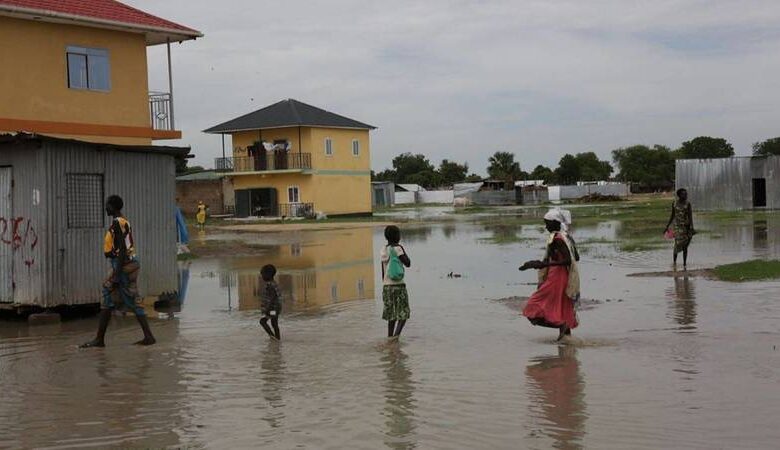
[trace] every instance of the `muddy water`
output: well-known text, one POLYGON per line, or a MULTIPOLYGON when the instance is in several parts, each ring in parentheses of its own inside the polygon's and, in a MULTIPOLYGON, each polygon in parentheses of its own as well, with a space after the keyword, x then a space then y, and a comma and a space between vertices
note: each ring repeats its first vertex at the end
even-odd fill
MULTIPOLYGON (((622 253, 612 241, 620 239, 622 224, 609 222, 576 230, 578 240, 604 243, 583 244, 582 280, 587 307, 579 311, 581 326, 575 330, 575 346, 555 346, 554 331, 533 327, 518 314, 518 304, 495 299, 530 295, 535 274, 517 272, 519 263, 539 256, 542 248, 540 227, 495 228, 473 223, 460 222, 409 229, 404 240, 414 265, 407 275, 413 313, 400 344, 385 343, 375 259, 382 242, 379 230, 369 229, 269 235, 258 240, 268 243, 257 257, 194 261, 179 268, 187 294, 182 307, 150 312, 159 344, 148 349, 131 346, 139 333, 133 318, 114 318, 105 350, 78 350, 75 345, 90 338, 96 325, 95 318, 36 328, 0 322, 0 447, 83 448, 95 447, 336 448, 771 448, 780 441, 780 350, 780 282, 729 284, 690 277, 626 278, 635 271, 669 270, 669 249, 622 253), (281 343, 269 342, 258 326, 258 266, 270 262, 280 267, 279 283, 285 296, 281 343), (496 233, 513 233, 521 241, 505 245, 490 244, 496 233), (451 271, 463 277, 447 278, 451 271)), ((780 253, 780 224, 742 223, 736 226, 698 225, 712 231, 696 237, 691 252, 692 268, 780 253)))

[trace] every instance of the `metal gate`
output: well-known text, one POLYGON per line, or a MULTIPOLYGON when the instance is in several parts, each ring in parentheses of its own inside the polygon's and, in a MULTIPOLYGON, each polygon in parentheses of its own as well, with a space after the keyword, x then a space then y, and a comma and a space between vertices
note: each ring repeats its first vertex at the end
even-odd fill
POLYGON ((12 167, 0 167, 0 303, 13 303, 13 256, 12 239, 13 234, 12 181, 12 167))

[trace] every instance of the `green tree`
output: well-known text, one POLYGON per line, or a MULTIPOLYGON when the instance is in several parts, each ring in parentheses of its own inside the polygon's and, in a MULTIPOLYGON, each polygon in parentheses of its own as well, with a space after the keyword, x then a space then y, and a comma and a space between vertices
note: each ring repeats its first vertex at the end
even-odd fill
POLYGON ((393 167, 397 175, 397 182, 402 183, 411 183, 408 179, 413 175, 423 172, 431 172, 436 171, 434 167, 424 155, 419 154, 404 153, 395 157, 392 162, 393 167))
POLYGON ((757 142, 752 145, 753 153, 754 156, 761 156, 780 155, 780 137, 774 137, 766 140, 762 142, 757 142))
POLYGON ((617 149, 612 152, 613 159, 620 170, 616 178, 622 181, 637 183, 649 188, 667 188, 673 186, 675 173, 675 160, 673 152, 665 146, 656 145, 652 148, 642 145, 637 145, 629 147, 617 149))
POLYGON ((514 182, 523 176, 519 163, 514 160, 515 156, 514 154, 507 152, 497 152, 489 158, 489 166, 487 170, 489 177, 496 180, 504 180, 506 189, 514 189, 514 182))
POLYGON ((550 183, 554 178, 554 174, 553 170, 548 167, 541 165, 537 165, 534 169, 529 175, 529 179, 534 180, 542 180, 546 183, 550 183))
POLYGON ((465 182, 474 183, 483 181, 483 177, 477 174, 473 173, 472 173, 465 178, 465 182))
POLYGON ((575 157, 576 162, 579 169, 579 178, 575 181, 600 181, 609 179, 613 170, 612 165, 607 161, 601 161, 594 152, 586 152, 582 153, 578 153, 575 157))
POLYGON ((444 159, 441 163, 438 170, 443 184, 447 185, 462 182, 465 180, 468 173, 468 164, 460 164, 444 159))
POLYGON ((390 169, 385 170, 374 174, 373 179, 375 181, 383 181, 396 182, 397 174, 394 170, 390 169))
POLYGON ((558 182, 565 185, 575 184, 580 179, 581 171, 576 157, 570 154, 566 154, 559 160, 559 167, 555 169, 554 174, 557 181, 558 182))
POLYGON ((436 188, 444 184, 441 176, 437 171, 431 170, 426 170, 407 176, 402 183, 417 184, 426 188, 436 188))
POLYGON ((699 136, 689 141, 683 142, 681 146, 676 153, 677 158, 682 159, 696 159, 719 158, 724 158, 734 156, 734 151, 733 147, 729 142, 722 138, 717 138, 706 136, 699 136))

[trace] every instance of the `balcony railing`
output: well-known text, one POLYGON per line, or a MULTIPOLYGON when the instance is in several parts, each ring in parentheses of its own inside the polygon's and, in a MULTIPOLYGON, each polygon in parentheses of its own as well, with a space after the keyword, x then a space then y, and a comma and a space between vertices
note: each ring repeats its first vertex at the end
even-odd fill
POLYGON ((149 105, 152 128, 156 130, 164 130, 169 131, 174 130, 171 95, 169 93, 157 92, 149 92, 149 105))
POLYGON ((278 216, 283 217, 295 217, 314 218, 316 214, 314 208, 314 203, 289 203, 287 204, 279 204, 279 209, 278 216))
POLYGON ((282 151, 273 151, 271 152, 265 152, 255 156, 215 158, 215 168, 217 171, 248 172, 311 169, 311 153, 302 153, 282 151))

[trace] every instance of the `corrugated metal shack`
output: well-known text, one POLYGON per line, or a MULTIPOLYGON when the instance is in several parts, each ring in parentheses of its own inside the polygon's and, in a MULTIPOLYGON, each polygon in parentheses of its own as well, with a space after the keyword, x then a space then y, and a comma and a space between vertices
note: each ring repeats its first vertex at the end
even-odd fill
POLYGON ((676 160, 676 188, 686 188, 692 203, 696 209, 713 210, 739 210, 757 208, 780 208, 780 156, 771 156, 767 157, 741 157, 706 159, 676 160))
POLYGON ((175 158, 185 158, 190 148, 154 146, 126 146, 92 143, 19 133, 0 136, 0 308, 91 304, 100 302, 100 286, 109 268, 102 252, 102 239, 109 222, 104 210, 105 197, 112 194, 120 195, 125 201, 124 213, 131 222, 142 268, 139 286, 142 296, 154 296, 177 290, 175 208, 175 158))

